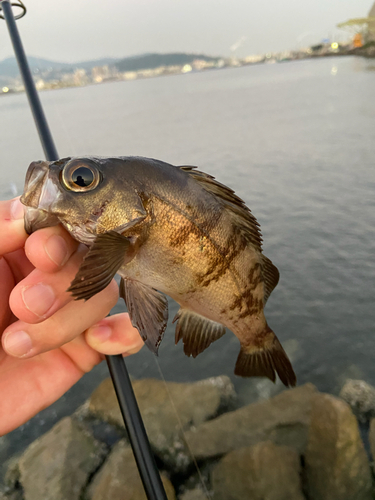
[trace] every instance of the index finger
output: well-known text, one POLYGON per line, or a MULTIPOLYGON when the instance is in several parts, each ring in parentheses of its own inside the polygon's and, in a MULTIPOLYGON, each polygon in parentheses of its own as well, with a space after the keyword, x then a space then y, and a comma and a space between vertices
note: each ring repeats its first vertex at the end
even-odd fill
POLYGON ((14 251, 23 247, 28 236, 24 228, 24 208, 18 197, 12 200, 0 201, 0 256, 14 251))

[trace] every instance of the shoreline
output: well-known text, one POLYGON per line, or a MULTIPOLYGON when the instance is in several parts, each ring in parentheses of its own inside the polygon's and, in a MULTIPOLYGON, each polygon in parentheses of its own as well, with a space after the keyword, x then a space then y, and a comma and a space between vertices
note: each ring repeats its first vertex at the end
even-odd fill
MULTIPOLYGON (((284 390, 272 398, 237 407, 237 396, 229 377, 219 376, 193 383, 164 382, 154 379, 139 379, 132 382, 148 434, 169 500, 224 500, 229 497, 234 500, 259 496, 295 500, 330 498, 335 499, 351 498, 371 500, 374 488, 371 463, 361 437, 358 423, 352 409, 361 411, 356 417, 370 424, 368 438, 373 455, 375 446, 375 389, 362 381, 346 381, 341 398, 320 392, 310 383, 291 389, 284 390), (357 401, 367 399, 368 404, 359 408, 357 401)), ((110 379, 105 379, 82 406, 70 416, 62 418, 53 428, 30 444, 25 451, 9 460, 3 488, 0 492, 0 500, 44 499, 77 500, 122 500, 144 498, 142 486, 110 379)))
MULTIPOLYGON (((367 59, 375 58, 375 43, 366 48, 359 48, 346 50, 328 51, 316 54, 312 53, 300 53, 295 57, 284 57, 280 54, 268 57, 270 55, 260 56, 256 56, 256 60, 251 61, 241 60, 227 60, 223 65, 203 67, 199 69, 194 69, 189 65, 189 70, 186 66, 164 67, 160 67, 153 70, 146 69, 135 72, 126 72, 115 77, 108 77, 99 82, 91 81, 75 84, 71 82, 65 83, 61 81, 50 83, 46 82, 43 86, 39 86, 38 91, 46 91, 93 86, 108 83, 127 81, 141 80, 151 78, 171 76, 208 71, 264 64, 292 62, 297 61, 322 58, 350 56, 363 57, 367 59)), ((19 94, 25 92, 23 88, 17 90, 4 86, 0 92, 0 96, 19 94)))

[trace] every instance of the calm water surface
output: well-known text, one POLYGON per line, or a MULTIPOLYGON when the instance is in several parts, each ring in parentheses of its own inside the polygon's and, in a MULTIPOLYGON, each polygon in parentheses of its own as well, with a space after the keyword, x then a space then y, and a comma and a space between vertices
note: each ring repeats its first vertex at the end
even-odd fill
MULTIPOLYGON (((257 66, 45 92, 41 96, 60 156, 77 155, 137 155, 153 157, 175 164, 194 164, 233 188, 246 202, 260 222, 264 240, 264 252, 279 268, 282 277, 267 305, 266 316, 291 357, 300 385, 310 380, 321 390, 337 394, 345 378, 362 378, 375 385, 375 309, 374 305, 375 267, 375 67, 373 62, 358 58, 333 58, 257 66)), ((161 346, 158 362, 166 381, 189 381, 224 374, 231 377, 243 403, 258 397, 268 397, 280 389, 267 380, 242 380, 232 375, 240 344, 232 334, 227 334, 195 360, 184 357, 181 345, 174 346, 174 328, 170 325, 161 346)), ((5 199, 21 193, 26 170, 30 161, 44 158, 26 100, 25 94, 0 97, 0 196, 5 199)), ((0 463, 80 405, 107 373, 103 363, 55 404, 17 430, 0 440, 0 463)), ((159 367, 152 354, 145 349, 126 361, 133 377, 160 377, 159 367)), ((174 316, 177 307, 171 303, 170 318, 174 316)))

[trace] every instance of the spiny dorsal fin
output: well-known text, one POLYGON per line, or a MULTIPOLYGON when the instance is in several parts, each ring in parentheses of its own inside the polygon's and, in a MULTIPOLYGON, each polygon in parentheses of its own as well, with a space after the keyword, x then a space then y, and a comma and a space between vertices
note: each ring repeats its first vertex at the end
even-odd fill
POLYGON ((234 218, 238 229, 241 232, 248 242, 252 243, 260 252, 261 250, 262 240, 261 233, 259 229, 259 225, 256 219, 240 197, 238 197, 232 189, 216 181, 214 177, 198 170, 193 166, 179 166, 180 169, 186 172, 208 192, 214 195, 223 205, 234 218))
POLYGON ((271 293, 278 283, 279 279, 279 272, 275 265, 266 256, 262 254, 262 271, 264 282, 265 287, 264 300, 264 304, 266 303, 271 293))
POLYGON ((219 323, 207 319, 193 312, 181 308, 176 315, 173 322, 178 321, 176 326, 175 339, 176 344, 182 339, 184 346, 184 352, 187 356, 191 356, 195 357, 206 349, 213 342, 222 337, 225 333, 225 327, 219 323))
POLYGON ((133 326, 137 328, 142 338, 147 346, 153 353, 157 354, 159 346, 161 342, 167 325, 168 317, 168 303, 165 295, 152 288, 137 281, 122 278, 120 282, 120 296, 124 299, 133 326))

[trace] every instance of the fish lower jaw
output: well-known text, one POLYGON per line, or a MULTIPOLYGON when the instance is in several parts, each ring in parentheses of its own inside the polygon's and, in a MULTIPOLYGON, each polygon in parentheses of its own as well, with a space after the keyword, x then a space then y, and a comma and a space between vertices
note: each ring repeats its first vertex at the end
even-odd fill
POLYGON ((78 225, 69 223, 61 220, 62 224, 72 237, 79 242, 84 244, 90 246, 92 245, 97 235, 94 233, 88 230, 86 226, 82 225, 78 225))
POLYGON ((58 218, 47 211, 43 209, 26 206, 24 216, 24 224, 26 233, 30 235, 37 230, 40 229, 57 225, 59 222, 58 218))

